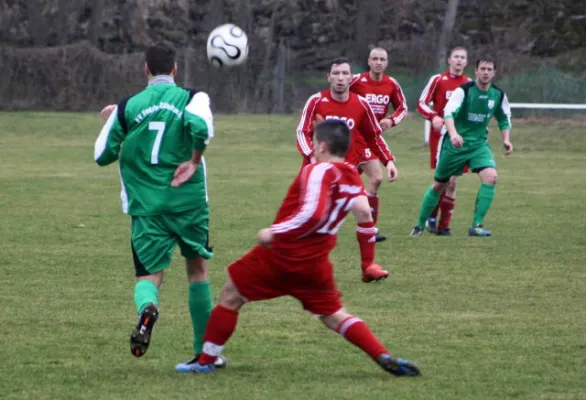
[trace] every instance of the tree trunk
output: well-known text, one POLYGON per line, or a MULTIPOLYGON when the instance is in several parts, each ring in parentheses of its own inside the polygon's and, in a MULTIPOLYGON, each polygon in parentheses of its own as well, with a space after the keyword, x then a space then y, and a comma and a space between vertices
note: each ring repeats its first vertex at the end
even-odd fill
POLYGON ((440 69, 445 67, 447 53, 450 40, 457 15, 459 0, 448 0, 443 25, 438 44, 438 55, 437 53, 438 66, 440 69))
POLYGON ((225 0, 210 0, 210 2, 208 10, 208 14, 205 19, 207 23, 206 29, 209 32, 222 23, 224 19, 225 9, 225 0))
POLYGON ((43 14, 45 3, 41 0, 27 0, 28 30, 33 40, 33 44, 36 46, 42 47, 47 45, 49 30, 46 24, 46 20, 43 14))
POLYGON ((257 83, 257 89, 254 98, 257 101, 262 94, 261 104, 265 110, 270 110, 269 99, 269 95, 271 84, 270 77, 271 63, 271 59, 274 46, 274 38, 275 24, 277 16, 277 11, 280 4, 280 0, 274 0, 271 15, 271 19, 269 24, 268 33, 266 40, 266 49, 259 81, 257 83))
POLYGON ((362 67, 366 67, 369 53, 371 48, 377 45, 380 19, 381 0, 359 0, 357 3, 357 15, 355 23, 355 48, 354 52, 356 59, 355 61, 362 67))
POLYGON ((281 39, 278 46, 277 55, 277 60, 274 71, 273 98, 272 105, 273 103, 272 113, 284 114, 284 92, 286 68, 286 64, 287 50, 282 40, 281 39))
POLYGON ((104 4, 104 0, 92 0, 91 7, 91 17, 89 22, 88 31, 88 39, 94 46, 99 47, 99 39, 101 32, 101 26, 104 4))

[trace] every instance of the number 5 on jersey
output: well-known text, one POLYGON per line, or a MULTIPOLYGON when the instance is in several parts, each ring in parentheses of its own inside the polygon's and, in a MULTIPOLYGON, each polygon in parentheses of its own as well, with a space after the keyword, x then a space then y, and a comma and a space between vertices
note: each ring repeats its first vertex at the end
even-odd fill
POLYGON ((155 121, 150 121, 148 127, 149 131, 156 131, 156 135, 153 147, 151 154, 151 164, 158 164, 159 160, 159 153, 163 136, 165 131, 165 122, 155 121))

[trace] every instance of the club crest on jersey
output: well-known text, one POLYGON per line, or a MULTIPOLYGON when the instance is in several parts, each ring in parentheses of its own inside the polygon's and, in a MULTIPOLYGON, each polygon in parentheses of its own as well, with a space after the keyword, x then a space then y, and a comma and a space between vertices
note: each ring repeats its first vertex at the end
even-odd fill
POLYGON ((449 100, 453 92, 454 91, 446 91, 445 96, 447 100, 449 100))
POLYGON ((385 105, 389 104, 390 99, 390 95, 365 94, 367 95, 365 97, 369 104, 381 104, 385 105))
POLYGON ((494 107, 495 103, 495 101, 491 99, 491 100, 488 101, 488 108, 491 109, 494 107))
POLYGON ((326 115, 325 119, 333 119, 340 120, 346 123, 349 129, 353 129, 355 125, 355 121, 351 118, 343 117, 336 116, 326 115))

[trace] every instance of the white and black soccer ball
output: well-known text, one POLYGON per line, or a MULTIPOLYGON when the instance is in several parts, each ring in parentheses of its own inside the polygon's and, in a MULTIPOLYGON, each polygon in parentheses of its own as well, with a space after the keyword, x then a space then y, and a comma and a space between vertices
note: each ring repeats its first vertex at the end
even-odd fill
POLYGON ((240 28, 233 24, 225 24, 215 28, 210 34, 207 41, 207 58, 211 64, 218 68, 227 68, 242 64, 246 61, 248 54, 248 39, 246 33, 240 28))

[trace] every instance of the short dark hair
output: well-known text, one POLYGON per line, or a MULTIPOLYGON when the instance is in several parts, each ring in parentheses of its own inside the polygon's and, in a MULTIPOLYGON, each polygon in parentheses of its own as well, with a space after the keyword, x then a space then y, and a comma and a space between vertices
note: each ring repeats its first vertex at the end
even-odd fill
POLYGON ((450 48, 447 54, 447 58, 450 58, 452 54, 456 51, 461 50, 466 51, 464 52, 468 53, 468 51, 465 47, 461 46, 457 46, 450 48))
POLYGON ((315 137, 318 142, 327 142, 329 154, 340 157, 345 157, 347 151, 349 147, 351 134, 348 126, 344 121, 337 119, 327 119, 315 125, 315 137))
POLYGON ((484 55, 484 56, 478 58, 476 62, 476 68, 478 68, 480 63, 482 62, 487 63, 492 63, 493 67, 496 71, 497 67, 497 65, 496 61, 492 56, 488 55, 484 55))
POLYGON ((349 59, 345 57, 339 57, 331 61, 328 69, 328 73, 332 72, 331 71, 333 66, 335 66, 343 64, 349 64, 351 67, 351 63, 349 59))
POLYGON ((145 61, 152 76, 167 74, 171 74, 176 62, 176 51, 174 47, 167 43, 161 41, 149 46, 145 53, 145 61))

